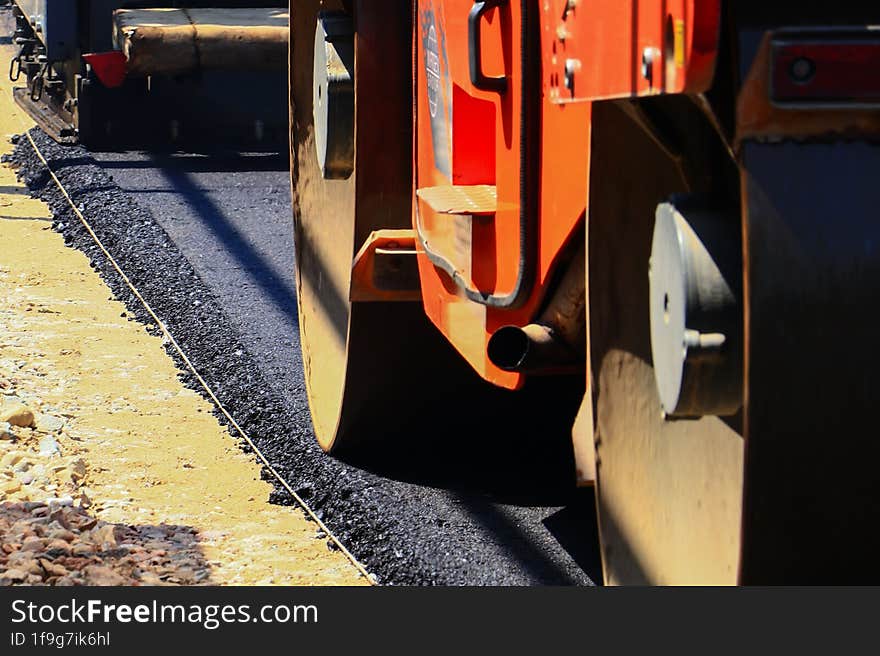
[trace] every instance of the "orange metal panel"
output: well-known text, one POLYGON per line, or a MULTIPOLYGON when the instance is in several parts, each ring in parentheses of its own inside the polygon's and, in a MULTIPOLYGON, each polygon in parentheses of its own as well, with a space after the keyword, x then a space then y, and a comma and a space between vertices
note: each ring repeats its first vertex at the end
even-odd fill
POLYGON ((665 93, 695 93, 707 90, 713 75, 720 28, 720 0, 549 0, 542 3, 543 56, 545 71, 545 91, 556 103, 562 103, 665 93))
MULTIPOLYGON (((423 246, 448 262, 462 280, 485 294, 506 294, 516 286, 521 245, 519 238, 521 90, 517 83, 521 24, 520 5, 516 0, 489 10, 481 22, 482 45, 480 65, 487 76, 508 76, 509 84, 505 94, 478 89, 471 83, 469 66, 468 17, 474 3, 470 0, 420 0, 418 9, 416 84, 417 103, 416 188, 487 185, 496 187, 497 205, 494 214, 481 216, 438 212, 420 198, 414 205, 414 226, 424 239, 423 246)), ((519 386, 519 376, 496 369, 485 359, 486 311, 459 311, 454 305, 474 303, 461 295, 447 272, 441 271, 420 255, 420 268, 426 312, 431 320, 450 338, 472 365, 482 376, 508 387, 519 386)))
POLYGON ((720 12, 720 0, 548 0, 530 5, 518 0, 508 0, 489 10, 480 22, 482 38, 480 64, 485 75, 507 77, 505 92, 484 91, 471 84, 469 63, 468 16, 475 4, 472 0, 418 0, 415 42, 415 188, 490 185, 498 190, 495 214, 450 214, 435 211, 424 199, 414 199, 413 222, 425 251, 418 256, 425 313, 483 378, 499 386, 518 388, 523 375, 499 370, 486 358, 486 342, 503 325, 525 325, 535 318, 563 249, 587 212, 591 100, 666 92, 699 92, 708 87, 713 73, 720 12), (487 307, 469 298, 462 286, 475 287, 484 295, 507 295, 516 285, 521 253, 530 246, 536 250, 534 277, 525 300, 511 308, 487 307), (540 39, 540 59, 527 62, 541 69, 522 71, 523 7, 533 7, 529 38, 540 39), (538 215, 532 245, 520 243, 519 226, 523 183, 538 215), (521 170, 523 101, 532 111, 535 143, 525 161, 526 171, 521 170), (523 98, 523 74, 541 74, 535 92, 523 98), (651 49, 649 77, 642 74, 642 54, 651 49), (436 265, 438 254, 457 279, 436 265), (564 75, 569 63, 569 87, 564 75))
POLYGON ((492 333, 503 325, 528 323, 536 313, 559 252, 585 212, 589 124, 589 107, 555 107, 539 96, 522 99, 521 41, 522 21, 520 2, 513 0, 488 12, 482 22, 482 69, 486 75, 508 77, 506 93, 487 92, 472 86, 468 64, 468 15, 474 4, 471 0, 422 0, 419 4, 416 83, 417 111, 416 141, 417 187, 488 184, 497 189, 497 207, 493 216, 451 215, 435 211, 421 198, 414 205, 414 225, 427 238, 427 246, 445 255, 461 277, 486 294, 507 294, 516 284, 521 248, 519 226, 522 174, 520 163, 522 101, 552 114, 552 120, 541 120, 538 137, 542 153, 559 153, 564 157, 540 157, 536 154, 527 164, 540 172, 530 193, 537 194, 541 219, 535 239, 538 243, 534 287, 525 302, 515 309, 487 308, 466 298, 450 277, 420 254, 419 260, 425 312, 481 376, 498 385, 514 389, 522 384, 522 375, 499 370, 486 359, 486 344, 492 333))

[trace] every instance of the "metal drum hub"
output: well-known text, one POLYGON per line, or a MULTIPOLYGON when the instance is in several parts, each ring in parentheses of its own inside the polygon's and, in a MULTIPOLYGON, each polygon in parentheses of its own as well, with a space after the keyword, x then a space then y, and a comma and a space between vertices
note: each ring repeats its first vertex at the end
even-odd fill
POLYGON ((354 28, 351 16, 340 12, 324 12, 318 15, 315 40, 313 90, 313 115, 317 155, 319 164, 325 179, 347 179, 354 171, 354 28))
POLYGON ((658 391, 665 414, 675 416, 734 415, 742 405, 742 262, 739 217, 700 206, 700 202, 687 199, 675 199, 657 206, 649 270, 651 338, 653 363, 658 391))

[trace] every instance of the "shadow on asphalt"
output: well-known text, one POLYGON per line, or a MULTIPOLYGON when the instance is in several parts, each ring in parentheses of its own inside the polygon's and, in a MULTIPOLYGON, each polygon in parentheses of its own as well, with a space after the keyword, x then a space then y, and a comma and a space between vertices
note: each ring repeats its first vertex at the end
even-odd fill
POLYGON ((596 500, 594 488, 581 488, 572 495, 572 499, 566 506, 544 520, 543 524, 560 544, 596 584, 601 584, 603 580, 603 573, 601 565, 601 555, 599 549, 599 531, 596 513, 596 500))
POLYGON ((119 169, 154 169, 158 167, 187 174, 212 172, 261 171, 289 171, 289 159, 286 153, 272 152, 263 152, 243 153, 236 151, 181 152, 174 150, 152 150, 150 159, 134 160, 101 160, 101 167, 108 170, 119 169))
POLYGON ((141 162, 101 162, 103 168, 135 168, 132 164, 159 169, 175 193, 183 197, 193 210, 193 214, 213 232, 224 245, 227 252, 233 256, 245 273, 283 313, 296 323, 298 310, 295 290, 290 279, 263 258, 237 226, 229 219, 224 211, 192 177, 193 172, 206 172, 246 170, 258 163, 264 164, 267 168, 258 170, 270 170, 287 169, 287 157, 247 156, 230 158, 221 154, 216 157, 182 157, 169 154, 155 154, 148 160, 141 162))
MULTIPOLYGON (((576 489, 570 430, 583 394, 582 384, 536 378, 521 393, 489 388, 437 333, 437 358, 462 362, 455 389, 425 390, 428 403, 421 421, 401 434, 391 435, 381 422, 363 429, 381 438, 361 450, 338 455, 339 460, 387 479, 451 491, 457 505, 493 534, 501 536, 517 560, 538 580, 575 583, 562 565, 553 561, 505 506, 547 507, 552 514, 543 522, 546 529, 594 581, 602 581, 597 548, 595 508, 589 493, 576 489)), ((287 157, 210 157, 156 153, 147 161, 102 161, 105 169, 157 168, 175 192, 192 208, 194 214, 217 238, 241 267, 242 271, 291 322, 297 325, 297 304, 292 272, 277 271, 251 244, 248 238, 192 175, 198 172, 235 171, 265 164, 267 170, 287 170, 287 157)), ((432 370, 429 361, 423 370, 432 370)))

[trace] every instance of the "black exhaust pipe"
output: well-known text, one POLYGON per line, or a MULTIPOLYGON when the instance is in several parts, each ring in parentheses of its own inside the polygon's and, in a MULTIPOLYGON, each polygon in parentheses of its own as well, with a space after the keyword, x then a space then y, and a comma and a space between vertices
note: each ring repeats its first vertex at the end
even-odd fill
POLYGON ((575 236, 579 247, 565 269, 564 273, 546 307, 534 323, 523 326, 508 325, 497 330, 491 337, 487 346, 487 356, 492 363, 503 370, 539 375, 575 373, 583 371, 586 366, 586 303, 585 240, 582 232, 575 236))
POLYGON ((573 372, 584 368, 577 363, 584 361, 567 344, 558 338, 551 327, 540 324, 530 324, 523 327, 510 325, 502 327, 491 336, 487 346, 487 353, 491 362, 503 370, 534 374, 549 374, 573 372))

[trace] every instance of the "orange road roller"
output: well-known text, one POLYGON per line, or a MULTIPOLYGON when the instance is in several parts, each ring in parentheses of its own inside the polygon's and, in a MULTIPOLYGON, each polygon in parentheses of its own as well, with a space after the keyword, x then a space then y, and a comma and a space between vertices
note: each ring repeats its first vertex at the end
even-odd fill
POLYGON ((535 424, 529 439, 541 440, 557 429, 571 435, 578 484, 595 486, 606 583, 693 584, 853 583, 878 580, 880 506, 879 355, 870 347, 880 318, 880 183, 880 35, 877 3, 772 3, 749 0, 297 0, 291 4, 291 156, 300 329, 314 431, 322 448, 335 452, 418 451, 425 431, 454 431, 483 440, 535 424))

